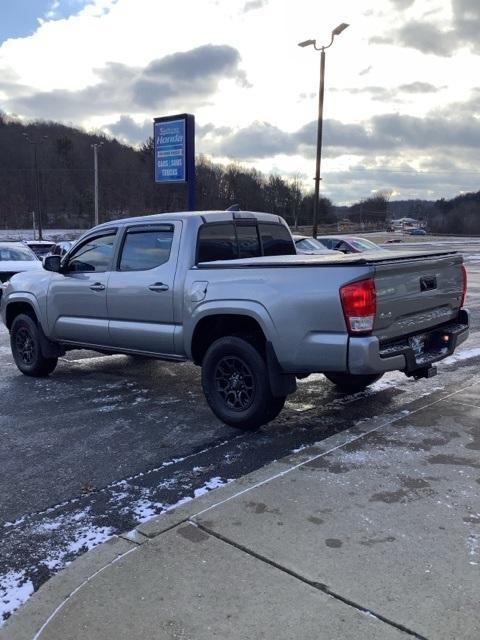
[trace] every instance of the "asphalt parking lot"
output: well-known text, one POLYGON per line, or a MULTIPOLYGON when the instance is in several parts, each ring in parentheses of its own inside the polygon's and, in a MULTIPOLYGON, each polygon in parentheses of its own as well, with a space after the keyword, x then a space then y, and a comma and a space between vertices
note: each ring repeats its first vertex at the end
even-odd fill
POLYGON ((4 619, 41 584, 78 555, 118 532, 127 531, 174 504, 179 504, 300 449, 352 427, 367 418, 400 414, 408 403, 423 396, 433 398, 469 380, 480 362, 480 241, 442 240, 421 247, 457 249, 464 253, 469 275, 468 307, 472 313, 471 338, 455 356, 439 366, 439 376, 416 383, 399 373, 388 374, 365 392, 349 395, 337 393, 321 374, 302 381, 279 418, 256 433, 240 433, 218 422, 207 407, 200 387, 199 370, 189 364, 171 364, 122 356, 104 356, 90 352, 69 352, 52 376, 46 379, 29 379, 19 374, 11 358, 7 330, 0 328, 0 382, 1 398, 0 435, 3 445, 0 451, 0 612, 4 619))

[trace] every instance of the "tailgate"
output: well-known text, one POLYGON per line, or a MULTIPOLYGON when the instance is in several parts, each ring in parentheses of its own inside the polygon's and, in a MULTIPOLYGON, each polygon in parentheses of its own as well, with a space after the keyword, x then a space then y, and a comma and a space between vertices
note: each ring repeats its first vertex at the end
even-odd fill
POLYGON ((377 295, 377 312, 374 324, 373 334, 377 336, 381 343, 403 336, 419 333, 425 330, 442 324, 456 318, 460 307, 463 288, 462 255, 449 253, 445 255, 428 255, 407 259, 402 259, 375 264, 374 273, 377 295))

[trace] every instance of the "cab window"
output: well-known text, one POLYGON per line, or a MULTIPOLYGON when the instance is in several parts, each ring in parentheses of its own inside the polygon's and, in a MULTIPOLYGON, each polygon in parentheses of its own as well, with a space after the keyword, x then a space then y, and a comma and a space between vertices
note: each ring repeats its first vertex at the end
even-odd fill
POLYGON ((116 232, 113 233, 95 237, 88 240, 75 250, 69 259, 67 268, 69 272, 104 272, 110 269, 114 251, 116 232))

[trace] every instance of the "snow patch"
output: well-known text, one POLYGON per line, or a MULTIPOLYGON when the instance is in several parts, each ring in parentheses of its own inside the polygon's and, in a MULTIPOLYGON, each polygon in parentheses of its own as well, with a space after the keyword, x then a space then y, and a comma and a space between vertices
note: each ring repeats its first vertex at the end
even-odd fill
POLYGON ((139 524, 143 523, 158 515, 166 509, 162 503, 151 501, 146 498, 135 501, 133 504, 128 506, 128 511, 132 513, 139 524))
POLYGON ((206 494, 211 490, 218 488, 226 484, 232 480, 223 481, 223 479, 217 476, 212 478, 206 482, 203 486, 198 489, 194 490, 194 497, 196 498, 206 494))
POLYGON ((314 405, 310 403, 304 403, 291 401, 287 401, 285 404, 286 407, 294 411, 299 412, 303 412, 311 410, 315 408, 315 405, 314 405))
POLYGON ((467 546, 469 553, 470 556, 478 556, 480 549, 480 534, 472 534, 468 536, 467 541, 467 546))
POLYGON ((442 364, 448 365, 463 361, 480 356, 480 347, 474 347, 469 349, 461 350, 448 357, 442 361, 442 364))
POLYGON ((25 602, 33 594, 34 590, 33 583, 26 578, 25 571, 9 571, 8 573, 0 577, 0 625, 10 616, 12 612, 25 602))

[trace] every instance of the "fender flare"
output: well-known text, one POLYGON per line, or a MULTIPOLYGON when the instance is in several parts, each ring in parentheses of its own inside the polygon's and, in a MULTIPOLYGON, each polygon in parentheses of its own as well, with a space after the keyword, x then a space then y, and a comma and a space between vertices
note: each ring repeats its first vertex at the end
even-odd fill
POLYGON ((44 332, 41 321, 41 314, 37 299, 33 295, 26 292, 11 293, 5 308, 5 318, 8 311, 8 307, 13 304, 18 303, 28 304, 32 309, 36 317, 39 334, 40 347, 43 355, 46 358, 54 358, 62 356, 65 354, 65 348, 47 338, 44 332))
POLYGON ((213 301, 202 302, 194 309, 189 320, 184 326, 183 341, 184 339, 185 352, 190 360, 192 359, 192 339, 196 329, 200 321, 209 316, 224 315, 241 315, 249 317, 256 321, 262 329, 267 341, 271 342, 274 347, 278 340, 278 333, 271 317, 265 307, 259 303, 255 301, 223 300, 219 301, 213 301))

